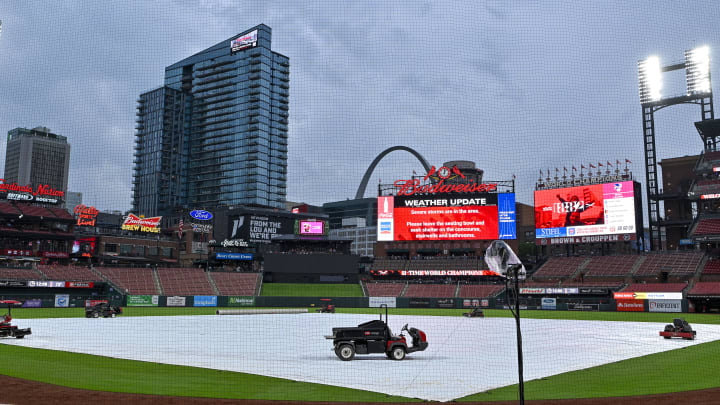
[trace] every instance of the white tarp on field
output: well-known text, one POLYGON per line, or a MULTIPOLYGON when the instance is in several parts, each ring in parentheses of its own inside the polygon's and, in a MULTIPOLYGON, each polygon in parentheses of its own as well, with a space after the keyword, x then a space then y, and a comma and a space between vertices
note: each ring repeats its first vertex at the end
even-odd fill
MULTIPOLYGON (((427 332, 429 346, 426 351, 409 354, 404 361, 387 360, 384 355, 357 355, 353 361, 343 363, 332 351, 332 342, 325 339, 333 327, 352 326, 377 317, 370 315, 308 313, 242 316, 204 316, 120 317, 113 319, 91 319, 81 318, 16 320, 20 328, 31 327, 33 334, 22 340, 1 339, 0 343, 99 355, 128 359, 252 373, 301 381, 320 383, 430 400, 447 401, 489 389, 517 383, 517 363, 514 319, 509 318, 474 318, 394 315, 390 317, 390 326, 396 334, 405 323, 427 332)), ((665 324, 647 323, 522 319, 525 381, 720 339, 720 325, 693 325, 699 335, 695 342, 677 339, 665 340, 657 334, 665 324)))

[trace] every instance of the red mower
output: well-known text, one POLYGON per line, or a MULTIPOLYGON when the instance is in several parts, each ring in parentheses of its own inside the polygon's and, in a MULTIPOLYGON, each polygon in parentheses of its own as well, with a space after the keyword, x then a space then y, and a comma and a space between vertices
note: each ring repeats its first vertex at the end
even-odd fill
POLYGON ((323 313, 335 313, 335 305, 331 303, 333 301, 330 299, 321 299, 321 301, 324 301, 321 307, 317 309, 316 308, 316 312, 323 313))
POLYGON ((12 300, 0 300, 0 305, 8 305, 8 313, 3 316, 0 320, 0 337, 14 337, 18 339, 22 339, 27 335, 31 334, 31 328, 20 329, 10 323, 12 319, 11 314, 11 307, 14 305, 21 305, 23 302, 12 300))
POLYGON ((665 326, 664 331, 659 332, 660 336, 662 336, 666 339, 677 337, 688 340, 694 340, 696 336, 696 332, 691 327, 688 322, 683 319, 679 318, 674 318, 673 324, 669 324, 665 326))

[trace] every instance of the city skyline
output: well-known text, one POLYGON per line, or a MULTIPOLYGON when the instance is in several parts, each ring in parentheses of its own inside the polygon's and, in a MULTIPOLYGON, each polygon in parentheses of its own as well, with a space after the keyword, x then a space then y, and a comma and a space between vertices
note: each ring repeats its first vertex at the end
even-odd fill
MULTIPOLYGON (((136 96, 161 85, 163 68, 259 23, 273 28, 273 49, 292 60, 291 76, 287 200, 315 204, 352 198, 365 170, 377 153, 400 144, 417 150, 432 164, 461 159, 475 161, 488 180, 518 179, 518 201, 530 203, 538 170, 597 161, 631 160, 636 178, 644 183, 641 110, 637 87, 637 61, 656 54, 664 64, 682 60, 684 50, 708 44, 712 56, 720 51, 719 30, 713 23, 720 15, 711 2, 697 3, 692 9, 676 3, 660 3, 651 7, 619 3, 584 6, 550 2, 477 5, 472 4, 426 3, 407 8, 385 3, 356 4, 345 8, 330 2, 288 4, 272 2, 243 9, 233 3, 207 1, 202 3, 173 2, 96 5, 90 1, 39 9, 15 3, 0 6, 3 33, 0 43, 0 71, 7 79, 0 82, 0 131, 42 125, 67 137, 72 146, 69 191, 82 192, 85 203, 106 210, 130 209, 136 96)), ((692 124, 701 118, 694 106, 662 111, 656 115, 659 159, 701 152, 702 145, 692 124)), ((395 152, 380 164, 369 184, 401 178, 423 170, 412 157, 395 152)), ((666 90, 674 92, 683 78, 671 77, 666 90)), ((0 156, 5 156, 5 141, 0 146, 0 156)), ((364 196, 374 196, 371 186, 364 196)))

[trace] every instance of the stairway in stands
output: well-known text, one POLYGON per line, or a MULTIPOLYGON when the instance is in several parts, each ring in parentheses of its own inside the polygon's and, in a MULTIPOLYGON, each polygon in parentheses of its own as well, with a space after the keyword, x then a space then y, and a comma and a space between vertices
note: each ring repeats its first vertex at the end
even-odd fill
POLYGON ((164 292, 162 285, 160 281, 158 273, 156 268, 151 268, 151 272, 156 289, 159 293, 159 295, 165 295, 164 292))
POLYGON ((211 275, 211 272, 206 272, 206 275, 210 285, 212 288, 216 296, 217 295, 221 295, 219 290, 214 280, 211 275))

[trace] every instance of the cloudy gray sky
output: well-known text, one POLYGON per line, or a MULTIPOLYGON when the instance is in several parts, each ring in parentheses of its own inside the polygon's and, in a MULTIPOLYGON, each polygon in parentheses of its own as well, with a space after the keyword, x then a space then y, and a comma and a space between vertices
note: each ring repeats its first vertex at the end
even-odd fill
MULTIPOLYGON (((104 209, 129 210, 136 100, 140 93, 162 85, 165 67, 262 22, 273 29, 273 49, 291 58, 288 200, 318 204, 353 197, 364 171, 376 155, 389 146, 406 145, 417 150, 436 166, 447 160, 472 160, 485 170, 487 179, 502 180, 517 175, 518 199, 530 204, 539 169, 630 159, 636 176, 644 181, 641 110, 637 90, 637 60, 657 54, 663 64, 682 61, 684 50, 708 44, 712 56, 720 53, 720 9, 715 1, 673 2, 651 1, 581 2, 547 1, 446 2, 228 1, 81 1, 59 2, 3 0, 0 4, 0 134, 16 127, 46 126, 68 138, 72 145, 70 191, 83 191, 85 203, 104 209)), ((659 158, 696 154, 703 148, 692 123, 700 119, 699 106, 678 106, 656 114, 659 158)), ((380 164, 369 184, 403 178, 422 168, 408 153, 393 152, 380 164)), ((666 77, 668 93, 682 93, 685 78, 681 72, 666 77)), ((4 167, 5 142, 0 142, 0 158, 4 167)), ((374 196, 375 187, 369 187, 366 196, 374 196)), ((717 61, 711 72, 719 78, 717 61)))

